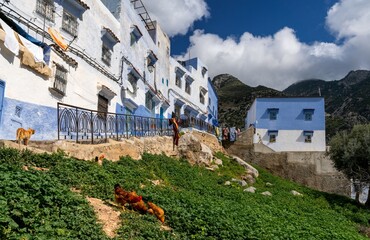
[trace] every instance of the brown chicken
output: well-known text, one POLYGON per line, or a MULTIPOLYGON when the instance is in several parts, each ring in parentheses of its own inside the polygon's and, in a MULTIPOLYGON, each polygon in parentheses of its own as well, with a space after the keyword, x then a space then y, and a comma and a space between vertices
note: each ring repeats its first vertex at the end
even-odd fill
POLYGON ((150 214, 154 214, 163 224, 165 220, 164 210, 153 203, 152 202, 148 202, 149 208, 147 212, 150 214))
POLYGON ((146 213, 147 211, 147 207, 145 203, 142 199, 142 196, 136 195, 138 194, 134 191, 130 192, 126 191, 118 184, 116 184, 115 187, 115 201, 123 206, 125 206, 125 204, 130 204, 130 205, 133 209, 142 213, 146 213))
POLYGON ((142 213, 146 213, 147 211, 147 207, 145 203, 142 199, 142 196, 137 195, 135 191, 128 193, 128 202, 132 207, 133 209, 142 213))
POLYGON ((129 203, 129 192, 125 191, 119 184, 117 184, 114 186, 115 194, 115 201, 123 206, 127 203, 129 203))

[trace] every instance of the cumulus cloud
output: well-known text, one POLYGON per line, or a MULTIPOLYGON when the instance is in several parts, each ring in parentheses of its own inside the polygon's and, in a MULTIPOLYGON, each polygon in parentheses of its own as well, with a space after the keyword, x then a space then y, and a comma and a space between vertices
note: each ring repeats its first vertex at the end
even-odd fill
POLYGON ((195 21, 200 20, 209 16, 208 6, 204 0, 155 0, 157 1, 149 0, 143 0, 144 5, 150 13, 151 17, 159 22, 163 30, 171 37, 179 34, 184 36, 192 26, 195 21))
POLYGON ((340 79, 351 70, 364 69, 370 69, 370 46, 369 42, 370 32, 368 25, 370 21, 370 0, 341 0, 328 11, 326 22, 329 31, 336 36, 341 43, 316 42, 312 44, 303 43, 297 37, 293 29, 286 27, 270 36, 261 37, 245 32, 238 40, 231 37, 224 39, 215 34, 205 33, 201 30, 195 30, 190 39, 191 44, 183 56, 178 56, 179 59, 186 59, 189 55, 198 57, 208 66, 211 76, 224 73, 228 73, 237 77, 245 83, 252 86, 263 85, 281 90, 298 80, 317 78, 328 80, 340 79))

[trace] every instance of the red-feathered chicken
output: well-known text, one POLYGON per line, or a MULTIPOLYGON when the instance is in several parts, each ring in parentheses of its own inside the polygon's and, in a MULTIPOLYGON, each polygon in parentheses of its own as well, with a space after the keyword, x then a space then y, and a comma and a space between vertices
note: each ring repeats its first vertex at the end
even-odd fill
POLYGON ((137 195, 135 191, 128 193, 128 201, 134 210, 138 211, 142 213, 146 213, 147 211, 147 207, 145 203, 142 199, 142 196, 137 195))
POLYGON ((114 187, 115 195, 115 201, 123 206, 127 203, 129 202, 129 195, 128 197, 129 192, 126 191, 118 184, 117 183, 114 187))
POLYGON ((115 201, 123 206, 127 203, 131 205, 130 206, 135 210, 144 213, 147 211, 147 207, 143 200, 142 201, 142 196, 137 195, 135 191, 131 192, 126 191, 118 184, 116 184, 115 187, 115 201))
POLYGON ((165 220, 164 210, 153 203, 152 202, 148 202, 149 208, 147 212, 150 214, 154 214, 163 224, 165 220))

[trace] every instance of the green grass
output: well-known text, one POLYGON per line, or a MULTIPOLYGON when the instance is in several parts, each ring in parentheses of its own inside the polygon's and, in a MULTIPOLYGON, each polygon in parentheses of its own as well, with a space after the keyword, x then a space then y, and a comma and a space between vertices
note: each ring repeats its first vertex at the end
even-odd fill
POLYGON ((257 189, 257 193, 247 193, 238 185, 225 186, 224 182, 243 173, 242 168, 233 161, 219 154, 216 155, 224 161, 224 165, 215 173, 200 167, 191 166, 185 161, 172 159, 166 156, 145 154, 140 162, 126 157, 117 162, 104 161, 102 166, 92 162, 81 161, 66 157, 61 153, 51 155, 26 152, 1 148, 0 153, 0 239, 56 239, 107 239, 97 223, 93 211, 84 197, 69 191, 71 187, 81 189, 82 194, 106 200, 113 200, 113 185, 118 183, 128 190, 135 190, 147 201, 153 201, 166 211, 166 223, 173 231, 160 231, 160 222, 153 216, 126 211, 121 214, 122 225, 118 231, 117 239, 273 239, 367 239, 358 233, 358 225, 369 225, 370 211, 356 204, 347 198, 315 191, 272 175, 260 168, 260 176, 254 185, 257 189), (24 165, 51 168, 46 172, 21 170, 24 165), (304 193, 304 197, 296 197, 291 194, 291 189, 304 193), (149 180, 162 180, 162 185, 154 186, 149 180), (265 191, 271 191, 272 197, 260 195, 265 191), (274 186, 265 186, 268 181, 274 186))

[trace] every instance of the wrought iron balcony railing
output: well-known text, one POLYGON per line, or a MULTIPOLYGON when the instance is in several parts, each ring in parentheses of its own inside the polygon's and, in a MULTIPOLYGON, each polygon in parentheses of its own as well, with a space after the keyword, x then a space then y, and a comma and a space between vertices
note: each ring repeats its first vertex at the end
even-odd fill
MULTIPOLYGON (((161 118, 156 118, 139 116, 96 111, 60 103, 57 106, 58 118, 58 139, 73 140, 77 142, 90 142, 92 143, 104 140, 106 142, 109 138, 112 139, 119 140, 123 138, 128 138, 133 136, 137 137, 156 136, 173 136, 172 126, 169 125, 169 119, 161 118)), ((189 120, 182 120, 179 127, 191 127, 208 132, 213 133, 213 126, 200 119, 193 118, 189 120)))

